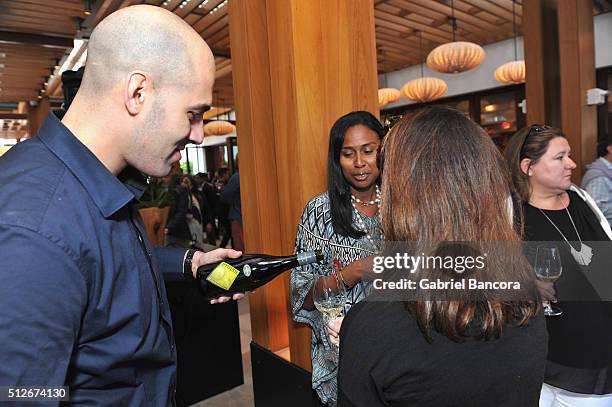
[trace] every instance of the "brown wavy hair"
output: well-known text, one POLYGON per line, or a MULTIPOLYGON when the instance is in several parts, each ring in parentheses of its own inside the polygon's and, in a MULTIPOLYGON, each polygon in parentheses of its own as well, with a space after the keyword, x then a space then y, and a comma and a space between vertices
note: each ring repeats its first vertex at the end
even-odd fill
POLYGON ((504 154, 511 177, 511 179, 515 194, 522 203, 528 202, 531 195, 531 189, 528 175, 523 173, 520 166, 521 161, 525 158, 531 159, 531 165, 536 164, 548 149, 550 142, 555 138, 560 137, 567 138, 560 129, 548 126, 534 125, 523 128, 513 135, 506 147, 504 154))
MULTIPOLYGON (((443 242, 474 242, 477 247, 483 242, 510 242, 512 246, 519 247, 520 238, 513 228, 509 212, 510 181, 503 158, 486 132, 463 113, 455 109, 439 106, 424 109, 410 118, 405 118, 396 124, 385 141, 382 151, 384 162, 381 211, 382 223, 385 239, 390 242, 443 242)), ((416 319, 420 329, 426 339, 431 340, 430 332, 432 328, 456 342, 468 337, 487 339, 500 336, 506 323, 524 325, 537 313, 538 305, 532 272, 523 256, 507 248, 509 244, 499 245, 493 257, 489 254, 486 268, 479 272, 486 281, 522 281, 534 300, 506 301, 499 292, 483 290, 473 293, 467 290, 441 301, 439 295, 429 290, 419 290, 414 300, 405 302, 406 308, 416 319)), ((449 272, 442 270, 425 270, 429 279, 450 280, 449 272)))

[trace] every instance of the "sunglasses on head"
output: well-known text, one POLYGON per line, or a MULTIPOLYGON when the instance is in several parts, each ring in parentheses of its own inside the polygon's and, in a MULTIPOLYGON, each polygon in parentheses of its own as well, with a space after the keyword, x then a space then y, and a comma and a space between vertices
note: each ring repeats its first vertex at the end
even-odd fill
POLYGON ((524 146, 525 146, 527 140, 532 133, 539 133, 549 128, 549 126, 537 124, 533 124, 535 125, 531 125, 522 142, 520 150, 521 154, 522 154, 524 146))

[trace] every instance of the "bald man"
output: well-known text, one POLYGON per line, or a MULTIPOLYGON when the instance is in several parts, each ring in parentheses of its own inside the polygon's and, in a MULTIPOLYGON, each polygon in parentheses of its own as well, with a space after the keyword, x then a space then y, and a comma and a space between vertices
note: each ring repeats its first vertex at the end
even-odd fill
POLYGON ((175 272, 192 279, 197 266, 241 254, 224 248, 208 253, 151 247, 135 205, 143 190, 142 183, 132 175, 138 171, 156 177, 166 176, 187 143, 201 143, 203 136, 202 114, 210 107, 214 74, 214 58, 202 38, 179 17, 159 7, 135 6, 116 11, 101 22, 92 33, 88 46, 88 58, 80 90, 61 122, 49 113, 37 136, 14 147, 0 159, 0 381, 0 398, 4 387, 27 386, 69 386, 69 401, 79 404, 118 406, 157 406, 174 405, 176 352, 162 272, 175 272))

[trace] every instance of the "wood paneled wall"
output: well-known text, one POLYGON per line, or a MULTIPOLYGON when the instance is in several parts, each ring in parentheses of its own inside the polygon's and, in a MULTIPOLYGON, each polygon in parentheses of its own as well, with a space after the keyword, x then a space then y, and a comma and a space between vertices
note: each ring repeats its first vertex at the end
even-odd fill
MULTIPOLYGON (((247 251, 261 251, 271 253, 292 253, 297 223, 307 200, 326 189, 326 168, 328 135, 332 124, 340 116, 353 110, 368 110, 378 115, 377 97, 376 52, 374 30, 373 0, 263 0, 256 3, 248 0, 233 0, 229 5, 231 50, 233 62, 234 88, 241 167, 241 192, 246 245, 247 251)), ((251 296, 251 314, 253 337, 256 342, 273 350, 289 345, 292 362, 310 370, 310 328, 304 325, 292 323, 289 307, 289 277, 285 275, 251 296)))
POLYGON ((596 158, 597 148, 597 109, 595 105, 587 106, 586 101, 586 93, 588 89, 596 87, 593 15, 593 0, 563 0, 558 3, 558 13, 560 56, 562 127, 572 148, 572 157, 577 165, 572 178, 575 183, 579 182, 585 170, 585 166, 596 158))
POLYGON ((557 0, 526 0, 523 6, 523 26, 526 72, 527 125, 546 124, 561 127, 560 99, 559 91, 560 85, 559 54, 557 18, 557 0))

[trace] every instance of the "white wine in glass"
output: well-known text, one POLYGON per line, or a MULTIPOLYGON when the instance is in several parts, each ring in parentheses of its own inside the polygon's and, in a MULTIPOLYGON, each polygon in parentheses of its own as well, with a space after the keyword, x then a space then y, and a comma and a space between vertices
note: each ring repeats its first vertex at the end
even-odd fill
MULTIPOLYGON (((535 263, 534 267, 537 278, 542 281, 553 282, 557 280, 562 275, 562 266, 559 249, 555 246, 549 245, 543 245, 537 247, 535 263)), ((544 311, 544 316, 557 316, 562 315, 562 311, 559 307, 550 305, 550 301, 543 301, 544 311)))
MULTIPOLYGON (((313 301, 316 309, 324 315, 324 323, 326 326, 330 319, 340 316, 347 300, 346 291, 344 285, 339 279, 334 269, 332 267, 329 274, 318 278, 315 282, 313 289, 313 301)), ((334 348, 326 355, 326 359, 337 365, 338 358, 338 348, 332 345, 334 348)))

